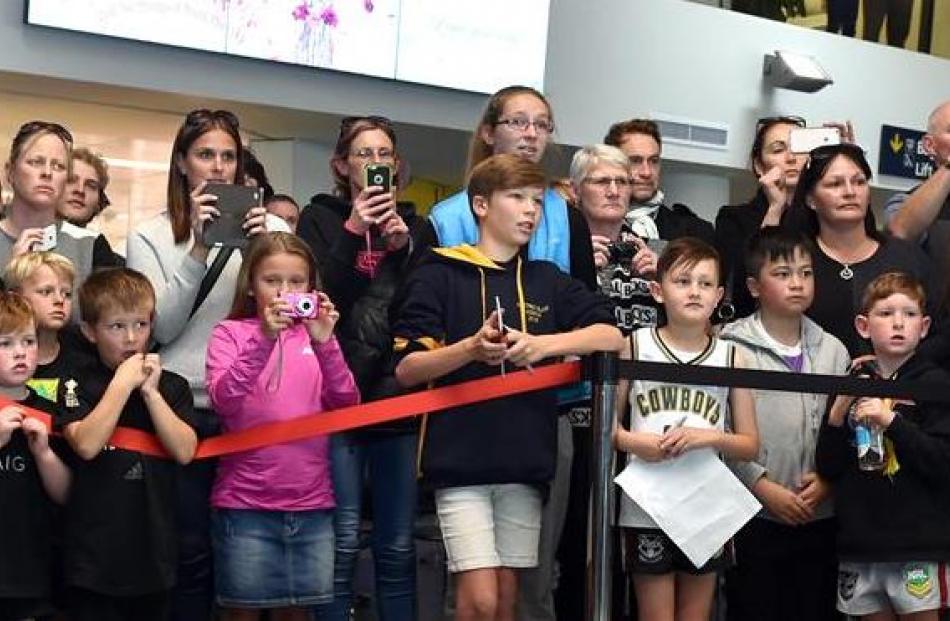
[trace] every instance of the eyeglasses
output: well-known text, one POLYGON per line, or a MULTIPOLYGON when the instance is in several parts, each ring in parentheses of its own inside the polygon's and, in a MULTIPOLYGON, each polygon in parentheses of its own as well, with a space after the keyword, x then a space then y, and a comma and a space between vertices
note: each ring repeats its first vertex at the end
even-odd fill
POLYGON ((764 117, 757 120, 756 127, 757 132, 763 128, 778 124, 789 124, 804 128, 807 124, 805 119, 799 116, 789 115, 781 116, 764 117))
POLYGON ((550 120, 542 118, 540 119, 530 120, 524 117, 512 117, 514 118, 502 119, 497 120, 495 125, 506 125, 510 130, 523 132, 527 130, 529 126, 533 126, 538 133, 549 134, 554 131, 554 122, 550 120))
POLYGON ((856 163, 869 180, 871 176, 871 171, 867 161, 864 149, 854 143, 841 143, 833 145, 824 145, 817 147, 810 152, 808 159, 802 170, 802 178, 799 182, 799 187, 803 187, 803 183, 807 185, 817 183, 818 179, 824 175, 831 160, 839 155, 845 155, 856 163))
POLYGON ((605 192, 609 188, 611 184, 615 184, 618 190, 623 190, 632 185, 632 180, 627 177, 609 177, 606 176, 602 177, 587 177, 583 179, 583 182, 587 183, 605 192))
POLYGON ((43 132, 50 133, 58 137, 70 148, 73 146, 73 138, 71 133, 63 126, 57 123, 35 120, 21 125, 12 143, 16 144, 32 135, 43 132))
POLYGON ((214 111, 204 108, 193 110, 186 115, 185 123, 189 125, 196 125, 205 123, 211 121, 219 121, 223 122, 235 130, 239 128, 239 121, 237 116, 230 111, 221 109, 213 110, 214 111))
POLYGON ((842 143, 831 145, 825 145, 819 146, 810 151, 809 156, 809 161, 819 161, 831 158, 841 154, 846 154, 866 159, 866 153, 864 149, 858 145, 852 143, 842 142, 842 143))
POLYGON ((394 150, 386 148, 374 149, 366 147, 351 153, 352 156, 362 160, 371 160, 375 157, 379 160, 393 160, 395 156, 394 150))

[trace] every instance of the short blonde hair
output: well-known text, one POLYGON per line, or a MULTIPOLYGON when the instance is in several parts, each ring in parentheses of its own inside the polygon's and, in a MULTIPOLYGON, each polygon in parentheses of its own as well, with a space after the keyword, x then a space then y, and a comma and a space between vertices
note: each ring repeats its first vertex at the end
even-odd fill
POLYGON ((40 252, 30 252, 14 257, 8 264, 3 273, 2 278, 6 287, 11 290, 17 290, 21 288, 24 281, 32 277, 40 267, 47 266, 60 278, 74 284, 76 271, 73 263, 66 257, 51 251, 42 251, 40 252))

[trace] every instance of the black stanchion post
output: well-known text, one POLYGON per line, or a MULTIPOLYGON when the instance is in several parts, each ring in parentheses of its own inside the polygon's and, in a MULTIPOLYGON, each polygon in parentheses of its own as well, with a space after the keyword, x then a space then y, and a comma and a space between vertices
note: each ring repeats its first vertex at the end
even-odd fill
POLYGON ((613 440, 618 382, 618 359, 616 353, 597 353, 592 358, 592 389, 593 393, 592 422, 593 447, 591 472, 592 476, 590 535, 592 555, 592 589, 589 593, 590 600, 587 607, 593 621, 611 621, 611 533, 613 514, 613 440))

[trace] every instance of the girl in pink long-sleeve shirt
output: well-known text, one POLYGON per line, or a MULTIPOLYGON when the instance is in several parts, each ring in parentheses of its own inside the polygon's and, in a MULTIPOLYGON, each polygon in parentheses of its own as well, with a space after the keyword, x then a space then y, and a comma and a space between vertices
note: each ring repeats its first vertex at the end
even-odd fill
MULTIPOLYGON (((207 389, 224 431, 233 431, 359 403, 359 393, 332 331, 339 315, 326 294, 316 292, 316 264, 308 248, 295 235, 271 233, 258 236, 246 252, 229 318, 218 324, 212 332, 207 355, 207 389), (308 302, 291 306, 286 295, 312 292, 316 295, 315 316, 307 318, 308 302)), ((334 505, 327 437, 322 436, 224 456, 220 460, 211 499, 214 510, 212 518, 216 597, 227 619, 258 619, 258 610, 273 609, 272 618, 283 620, 308 619, 308 607, 331 600, 334 555, 332 513, 334 505)))

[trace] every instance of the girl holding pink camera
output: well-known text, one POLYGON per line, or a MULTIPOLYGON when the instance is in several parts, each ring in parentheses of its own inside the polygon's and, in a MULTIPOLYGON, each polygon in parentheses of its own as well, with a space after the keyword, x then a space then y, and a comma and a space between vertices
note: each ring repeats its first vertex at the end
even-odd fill
MULTIPOLYGON (((339 315, 326 293, 317 292, 317 271, 313 255, 300 239, 288 233, 268 233, 257 236, 245 253, 229 318, 215 326, 207 349, 207 390, 225 433, 359 403, 359 393, 333 332, 339 315)), ((216 599, 226 619, 257 619, 264 608, 274 610, 270 618, 282 620, 309 619, 309 607, 332 601, 334 545, 333 516, 334 501, 327 437, 321 436, 221 457, 211 497, 216 599)))

